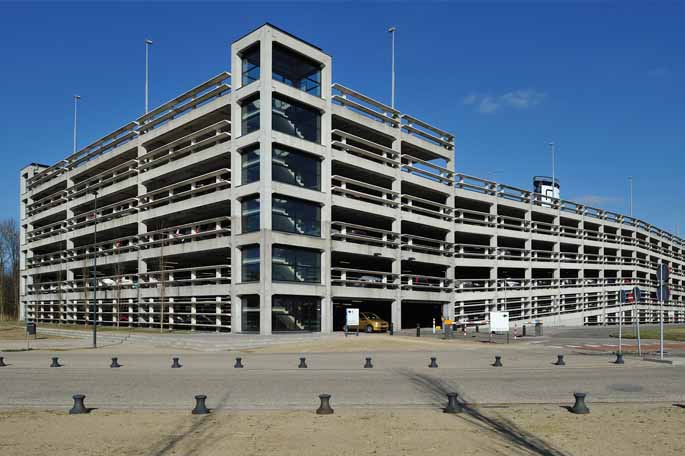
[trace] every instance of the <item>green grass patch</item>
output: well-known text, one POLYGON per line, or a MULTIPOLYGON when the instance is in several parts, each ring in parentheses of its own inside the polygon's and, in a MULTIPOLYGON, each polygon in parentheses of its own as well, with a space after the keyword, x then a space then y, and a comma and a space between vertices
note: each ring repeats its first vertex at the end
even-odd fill
MULTIPOLYGON (((671 328, 666 327, 664 330, 664 339, 674 341, 685 341, 685 327, 671 328)), ((650 328, 648 329, 641 329, 640 334, 642 339, 660 339, 660 332, 658 328, 650 328)), ((636 333, 631 330, 623 330, 623 338, 630 339, 636 339, 637 337, 636 333)), ((618 337, 618 332, 613 332, 612 337, 618 337)))

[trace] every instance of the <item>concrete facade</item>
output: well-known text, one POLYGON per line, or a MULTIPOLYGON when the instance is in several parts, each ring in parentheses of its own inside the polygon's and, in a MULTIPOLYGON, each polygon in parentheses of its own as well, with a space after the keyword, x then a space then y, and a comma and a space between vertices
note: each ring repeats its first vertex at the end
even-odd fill
POLYGON ((104 325, 263 333, 306 330, 329 332, 340 328, 345 307, 357 307, 378 313, 399 328, 429 324, 443 316, 474 324, 486 321, 489 310, 508 310, 515 321, 542 320, 550 324, 616 324, 619 290, 639 286, 643 291, 643 305, 622 307, 627 323, 639 314, 642 321, 658 321, 655 268, 660 262, 670 265, 672 298, 664 307, 667 322, 685 319, 683 240, 640 220, 455 172, 453 135, 332 81, 332 58, 314 46, 268 24, 235 41, 231 47, 232 73, 220 74, 50 167, 32 163, 21 171, 21 293, 23 318, 69 324, 88 324, 95 290, 98 321, 104 325), (92 272, 94 257, 97 263, 97 291, 92 272))

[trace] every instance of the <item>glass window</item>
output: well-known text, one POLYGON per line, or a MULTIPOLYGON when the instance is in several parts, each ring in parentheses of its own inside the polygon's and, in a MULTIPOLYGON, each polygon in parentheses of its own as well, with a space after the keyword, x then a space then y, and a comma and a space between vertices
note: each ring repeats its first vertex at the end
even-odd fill
POLYGON ((242 64, 242 85, 245 86, 259 79, 260 75, 260 48, 259 44, 256 44, 247 49, 241 54, 242 64))
POLYGON ((278 231, 315 236, 321 236, 320 219, 321 208, 318 204, 295 198, 287 197, 279 195, 274 195, 272 203, 273 230, 278 231))
POLYGON ((272 331, 309 331, 316 332, 320 331, 321 307, 321 298, 308 296, 274 295, 272 298, 272 331))
POLYGON ((309 141, 320 143, 320 125, 321 117, 320 113, 317 109, 308 107, 302 104, 290 101, 282 97, 274 95, 272 105, 272 126, 273 130, 277 131, 309 141))
POLYGON ((242 233, 247 233, 257 231, 260 229, 260 201, 258 195, 247 197, 241 200, 242 222, 242 233))
POLYGON ((315 156, 293 149, 274 144, 272 145, 272 175, 273 180, 305 188, 317 190, 321 190, 321 161, 315 156))
POLYGON ((241 248, 241 275, 242 282, 254 282, 260 280, 260 249, 259 245, 250 245, 241 248))
POLYGON ((241 179, 241 184, 248 184, 254 182, 259 181, 260 177, 260 155, 259 144, 256 144, 241 151, 242 170, 241 179))
POLYGON ((241 301, 241 316, 242 314, 241 328, 243 332, 260 332, 260 299, 259 295, 246 295, 240 297, 241 301))
POLYGON ((321 96, 321 69, 322 65, 318 62, 293 51, 282 45, 274 43, 273 47, 272 70, 272 75, 273 79, 303 91, 319 97, 321 96))
POLYGON ((243 101, 241 105, 242 125, 241 123, 242 136, 258 130, 260 127, 259 117, 260 109, 260 99, 257 97, 251 97, 248 99, 243 101))
POLYGON ((282 246, 273 245, 272 272, 272 281, 297 282, 320 283, 320 252, 316 250, 296 247, 282 246))

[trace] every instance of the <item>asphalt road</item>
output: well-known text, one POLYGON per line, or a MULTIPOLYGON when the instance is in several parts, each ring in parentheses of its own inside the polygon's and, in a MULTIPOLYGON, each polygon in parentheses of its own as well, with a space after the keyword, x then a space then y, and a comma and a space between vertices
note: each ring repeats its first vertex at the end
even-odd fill
POLYGON ((234 354, 180 354, 182 369, 171 369, 171 354, 127 354, 118 358, 123 368, 109 369, 110 355, 102 352, 70 352, 56 353, 65 367, 49 368, 52 354, 45 352, 4 353, 7 366, 0 368, 0 407, 30 406, 64 409, 72 404, 71 395, 78 393, 86 394, 88 406, 104 408, 190 409, 195 394, 207 394, 209 407, 232 409, 270 409, 311 408, 318 405, 318 393, 331 393, 334 406, 365 407, 384 406, 393 407, 436 406, 444 403, 446 391, 456 391, 469 402, 484 404, 547 403, 569 404, 575 390, 589 393, 588 402, 634 401, 655 402, 685 402, 685 367, 664 365, 628 358, 623 366, 612 365, 612 357, 566 353, 566 366, 553 366, 558 349, 549 347, 524 347, 520 345, 480 350, 453 351, 440 353, 426 352, 343 353, 307 354, 308 369, 298 369, 299 354, 243 354, 244 369, 233 369, 234 354), (504 368, 491 367, 495 353, 501 353, 504 368), (365 356, 372 356, 374 369, 362 369, 365 356), (430 355, 436 357, 440 368, 428 369, 430 355))

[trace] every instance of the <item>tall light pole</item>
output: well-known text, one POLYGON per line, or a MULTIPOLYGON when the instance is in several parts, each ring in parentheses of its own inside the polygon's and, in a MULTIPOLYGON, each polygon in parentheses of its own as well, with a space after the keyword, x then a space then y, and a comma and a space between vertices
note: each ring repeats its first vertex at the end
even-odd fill
POLYGON ((145 114, 147 114, 149 110, 149 47, 154 43, 149 39, 145 39, 145 51, 146 49, 145 56, 145 114))
POLYGON ((76 153, 77 149, 77 109, 78 101, 82 98, 78 95, 74 95, 73 97, 74 103, 74 112, 73 133, 73 153, 76 153))
POLYGON ((629 214, 632 218, 633 216, 633 177, 629 175, 628 179, 629 183, 629 214))
POLYGON ((391 27, 387 30, 391 35, 391 106, 394 110, 395 106, 395 39, 396 27, 391 27))
POLYGON ((553 198, 556 198, 556 183, 555 179, 556 173, 556 156, 555 145, 554 141, 549 143, 551 153, 552 167, 552 194, 553 198))
POLYGON ((92 312, 93 334, 93 348, 97 348, 97 284, 98 286, 97 277, 97 226, 97 201, 98 193, 95 189, 92 193, 94 197, 94 220, 93 261, 92 271, 93 279, 93 295, 92 312))

